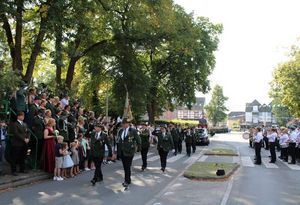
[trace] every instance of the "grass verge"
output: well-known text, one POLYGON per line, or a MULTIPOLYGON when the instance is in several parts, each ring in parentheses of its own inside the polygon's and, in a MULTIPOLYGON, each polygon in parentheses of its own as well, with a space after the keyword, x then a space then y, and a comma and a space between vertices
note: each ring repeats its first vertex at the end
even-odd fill
POLYGON ((231 176, 234 172, 239 166, 239 164, 235 163, 227 163, 223 162, 219 163, 213 162, 196 162, 188 168, 184 173, 184 176, 187 178, 197 180, 219 180, 226 179, 231 176), (221 176, 217 176, 216 173, 218 169, 224 169, 225 171, 225 175, 221 176))
POLYGON ((209 150, 204 153, 206 155, 213 155, 228 156, 238 156, 238 155, 234 150, 230 149, 218 148, 213 149, 209 150))

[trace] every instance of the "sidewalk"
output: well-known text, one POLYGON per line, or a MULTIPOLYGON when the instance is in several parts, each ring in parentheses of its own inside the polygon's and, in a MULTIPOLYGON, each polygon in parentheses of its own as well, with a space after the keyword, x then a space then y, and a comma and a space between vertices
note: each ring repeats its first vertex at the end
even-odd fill
POLYGON ((11 190, 20 186, 27 185, 31 184, 36 183, 43 180, 49 179, 53 176, 40 170, 31 170, 27 172, 29 173, 18 173, 18 176, 13 176, 9 174, 4 175, 0 175, 0 192, 11 190))

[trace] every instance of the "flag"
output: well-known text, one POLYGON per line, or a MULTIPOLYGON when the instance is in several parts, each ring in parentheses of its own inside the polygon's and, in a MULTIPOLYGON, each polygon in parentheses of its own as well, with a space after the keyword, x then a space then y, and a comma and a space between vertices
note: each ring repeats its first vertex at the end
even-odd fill
POLYGON ((126 91, 126 97, 125 102, 124 111, 122 119, 123 119, 127 118, 130 122, 131 121, 133 120, 132 110, 131 112, 131 106, 130 104, 128 91, 126 91))

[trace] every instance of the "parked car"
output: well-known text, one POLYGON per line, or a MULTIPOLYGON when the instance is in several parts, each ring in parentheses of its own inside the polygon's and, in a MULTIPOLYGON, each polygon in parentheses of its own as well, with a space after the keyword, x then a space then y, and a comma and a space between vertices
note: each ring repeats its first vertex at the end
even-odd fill
POLYGON ((208 132, 206 128, 196 128, 195 131, 195 137, 196 145, 206 145, 208 146, 210 142, 208 132))

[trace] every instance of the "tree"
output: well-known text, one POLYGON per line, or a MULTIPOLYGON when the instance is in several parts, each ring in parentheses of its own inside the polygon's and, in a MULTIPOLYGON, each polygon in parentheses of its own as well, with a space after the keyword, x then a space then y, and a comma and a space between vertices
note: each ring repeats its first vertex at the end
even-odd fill
POLYGON ((225 105, 225 103, 228 99, 228 97, 225 97, 223 93, 223 89, 221 86, 217 85, 213 89, 211 101, 209 103, 205 108, 206 114, 208 118, 213 124, 213 126, 216 126, 218 122, 219 123, 225 120, 227 115, 225 112, 225 111, 229 111, 228 110, 225 105))
POLYGON ((282 107, 287 107, 290 112, 294 116, 300 118, 300 48, 296 46, 293 46, 292 51, 290 55, 290 59, 287 61, 277 66, 273 73, 273 79, 271 83, 270 97, 278 104, 282 107))

